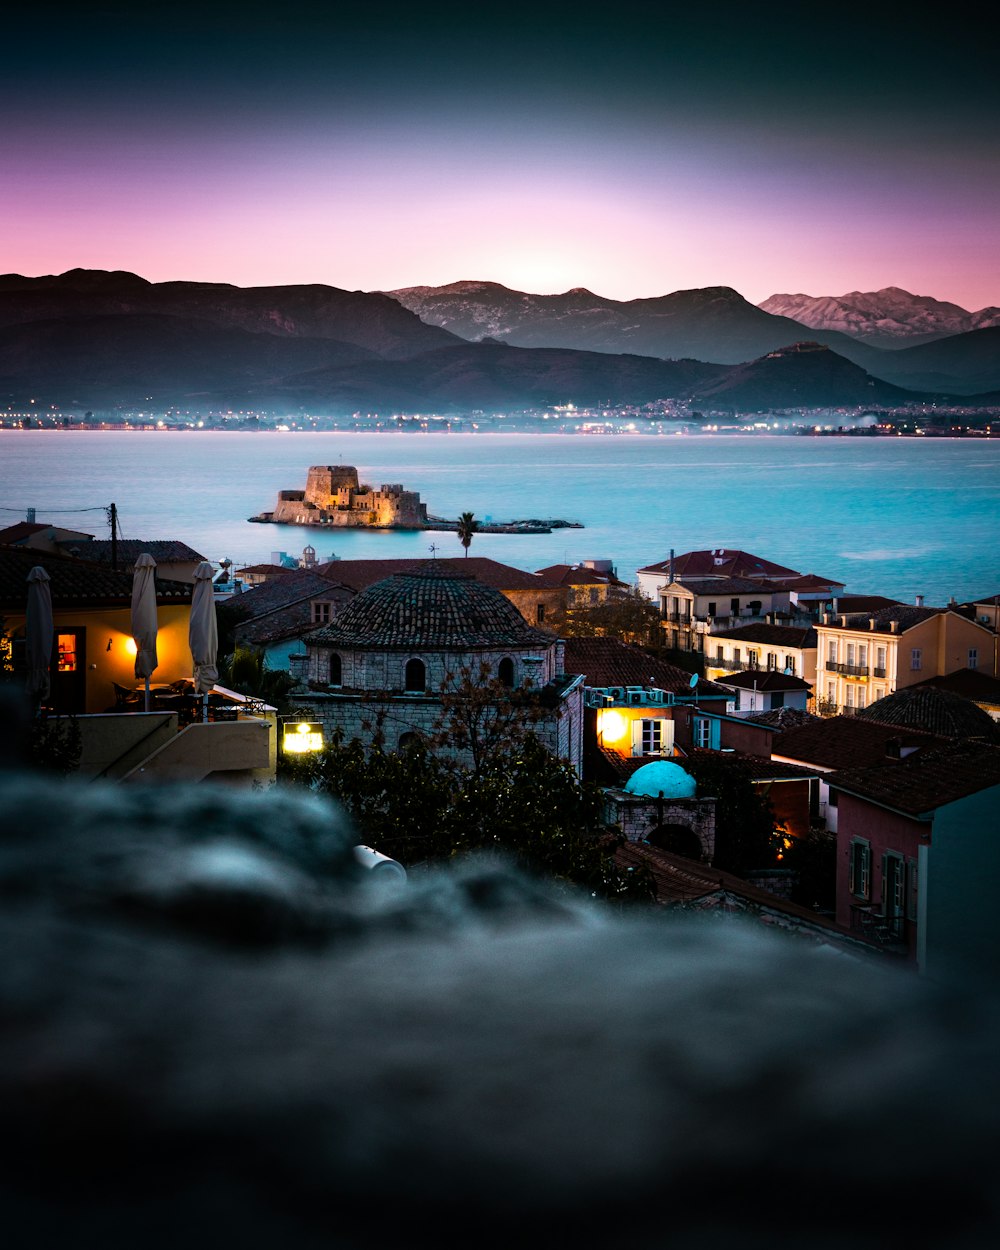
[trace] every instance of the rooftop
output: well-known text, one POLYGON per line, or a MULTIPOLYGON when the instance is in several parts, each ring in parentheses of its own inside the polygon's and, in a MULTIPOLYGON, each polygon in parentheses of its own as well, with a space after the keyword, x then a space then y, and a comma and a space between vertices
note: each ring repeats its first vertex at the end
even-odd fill
POLYGON ((741 550, 723 549, 710 549, 683 553, 672 560, 667 559, 640 569, 640 573, 669 573, 672 565, 675 578, 683 577, 722 577, 755 578, 800 577, 799 572, 741 550))
MULTIPOLYGON (((27 600, 27 575, 34 566, 41 566, 49 574, 51 595, 54 607, 67 606, 131 605, 133 573, 122 570, 113 570, 105 565, 67 556, 60 556, 24 547, 0 547, 0 608, 24 610, 27 600)), ((157 577, 155 581, 157 598, 161 602, 191 603, 192 587, 188 584, 157 577)))
POLYGON ((918 752, 901 760, 888 760, 869 768, 849 769, 834 773, 827 779, 832 786, 910 816, 927 816, 940 807, 991 787, 1000 785, 1000 746, 966 742, 950 743, 932 750, 918 752))
POLYGON ((268 581, 232 597, 225 604, 225 611, 233 617, 237 617, 242 621, 256 619, 299 602, 333 597, 336 591, 340 597, 349 597, 354 590, 339 585, 332 577, 327 577, 308 570, 284 570, 285 575, 268 581))
POLYGON ((964 668, 946 675, 934 677, 920 683, 918 687, 930 687, 951 692, 977 703, 987 703, 1000 706, 1000 679, 980 670, 964 668))
MULTIPOLYGON (((157 564, 171 562, 189 562, 200 563, 207 558, 180 540, 158 540, 118 539, 116 544, 119 563, 123 567, 131 567, 140 554, 149 553, 157 564)), ((81 557, 102 564, 110 563, 112 556, 112 543, 110 539, 95 539, 78 543, 76 550, 81 557)))
POLYGON ((310 634, 308 644, 366 650, 371 648, 430 649, 501 648, 513 647, 548 648, 554 644, 554 635, 527 625, 517 607, 499 591, 446 561, 429 561, 408 572, 396 574, 366 587, 329 624, 310 634))
POLYGON ((800 726, 788 728, 772 744, 773 755, 830 770, 871 766, 886 759, 888 744, 893 743, 924 749, 941 744, 943 740, 929 733, 889 726, 848 716, 816 718, 800 726))
MULTIPOLYGON (((711 631, 711 639, 721 641, 733 641, 757 643, 797 649, 813 649, 817 644, 815 629, 810 627, 776 625, 763 622, 753 622, 736 628, 723 631, 711 631)), ((711 665, 711 659, 706 655, 706 664, 711 665)))
POLYGON ((825 629, 844 629, 855 632, 876 633, 902 633, 934 617, 945 613, 948 609, 898 604, 862 613, 847 613, 841 608, 833 620, 820 626, 825 629), (841 622, 841 615, 845 616, 846 624, 841 622))
POLYGON ((808 691, 812 689, 811 685, 799 677, 788 675, 776 670, 752 669, 716 678, 716 684, 726 689, 747 690, 755 690, 760 692, 777 691, 808 691))
POLYGON ((729 577, 705 577, 685 575, 677 575, 671 585, 679 585, 697 595, 731 595, 755 593, 770 594, 783 591, 783 587, 770 582, 735 576, 729 577))
MULTIPOLYGON (((582 637, 569 637, 564 640, 566 672, 584 675, 587 686, 594 687, 627 686, 631 685, 661 689, 677 694, 691 695, 691 673, 657 657, 639 647, 610 638, 582 637)), ((699 694, 726 694, 709 682, 700 682, 697 688, 699 694)))
POLYGON ((551 585, 543 577, 484 557, 461 557, 453 559, 439 559, 429 562, 422 558, 395 558, 372 560, 338 560, 320 565, 317 571, 337 581, 360 590, 396 574, 411 574, 431 563, 450 573, 464 577, 473 576, 482 584, 503 591, 522 589, 539 590, 551 585))

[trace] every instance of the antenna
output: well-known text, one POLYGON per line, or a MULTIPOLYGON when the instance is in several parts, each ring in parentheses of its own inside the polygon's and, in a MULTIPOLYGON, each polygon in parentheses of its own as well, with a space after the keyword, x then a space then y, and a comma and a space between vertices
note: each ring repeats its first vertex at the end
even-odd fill
POLYGON ((432 559, 436 559, 436 555, 438 548, 436 544, 432 542, 428 549, 431 553, 432 559))

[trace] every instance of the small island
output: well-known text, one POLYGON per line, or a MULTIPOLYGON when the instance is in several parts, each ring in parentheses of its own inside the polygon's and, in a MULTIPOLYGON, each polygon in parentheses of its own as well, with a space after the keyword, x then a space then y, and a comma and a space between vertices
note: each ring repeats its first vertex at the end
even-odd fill
MULTIPOLYGON (((274 511, 266 511, 247 519, 253 522, 315 527, 339 527, 405 530, 457 530, 458 522, 430 515, 417 492, 407 490, 400 484, 382 484, 378 490, 360 483, 357 468, 349 465, 309 467, 305 490, 281 490, 274 511)), ((582 528, 581 523, 556 519, 532 519, 504 522, 487 522, 478 524, 478 533, 548 533, 557 528, 582 528)))

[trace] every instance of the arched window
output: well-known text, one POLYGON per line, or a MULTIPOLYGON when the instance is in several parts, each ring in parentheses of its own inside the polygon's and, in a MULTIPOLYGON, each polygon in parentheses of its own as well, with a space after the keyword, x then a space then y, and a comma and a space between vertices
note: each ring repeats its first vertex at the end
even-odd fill
POLYGON ((499 663, 498 672, 498 679, 501 685, 511 689, 514 686, 515 674, 514 662, 512 658, 508 657, 504 657, 499 663))
POLYGON ((329 684, 333 686, 342 686, 342 660, 340 655, 335 653, 331 653, 329 664, 329 684))
POLYGON ((426 671, 424 663, 418 659, 412 659, 407 662, 405 670, 405 692, 423 692, 426 688, 426 671))
POLYGON ((398 746, 398 751, 403 752, 414 750, 419 750, 423 745, 423 740, 420 734, 416 731, 406 731, 400 735, 398 746))

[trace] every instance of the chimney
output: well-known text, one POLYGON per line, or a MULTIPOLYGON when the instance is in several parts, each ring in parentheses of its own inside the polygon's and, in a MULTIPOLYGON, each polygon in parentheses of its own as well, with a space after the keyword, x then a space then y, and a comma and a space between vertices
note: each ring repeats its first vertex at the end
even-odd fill
POLYGON ((874 632, 876 628, 876 623, 875 618, 869 618, 869 631, 874 632))
POLYGON ((841 614, 839 620, 840 618, 840 625, 846 628, 848 624, 848 618, 847 614, 841 614))
POLYGON ((890 620, 890 632, 894 634, 899 634, 899 625, 900 623, 898 619, 890 620))
POLYGON ((26 520, 28 524, 36 524, 36 510, 33 506, 26 509, 26 520))
POLYGON ((917 594, 915 597, 915 606, 921 609, 924 605, 924 594, 917 594))
POLYGON ((834 597, 832 600, 832 611, 835 616, 838 612, 838 598, 834 597))
POLYGON ((674 559, 675 553, 673 548, 670 549, 669 564, 669 582, 672 584, 674 580, 674 559))
POLYGON ((828 612, 824 612, 822 615, 822 622, 825 626, 831 624, 832 620, 832 615, 828 612))
POLYGON ((899 760, 901 757, 902 741, 898 738, 889 738, 885 744, 885 754, 886 758, 899 760))

